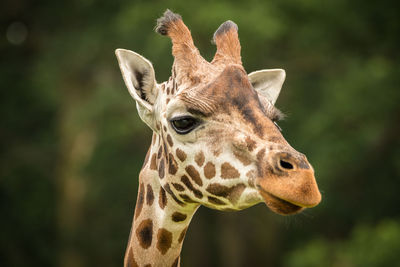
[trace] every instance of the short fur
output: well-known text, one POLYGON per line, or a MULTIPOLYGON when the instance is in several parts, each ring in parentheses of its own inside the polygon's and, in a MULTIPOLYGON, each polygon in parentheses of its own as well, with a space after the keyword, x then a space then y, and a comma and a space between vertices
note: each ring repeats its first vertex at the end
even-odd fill
POLYGON ((133 52, 119 51, 117 55, 128 90, 133 82, 140 95, 133 94, 142 118, 154 131, 152 141, 139 177, 139 189, 132 229, 125 257, 125 266, 179 266, 183 240, 193 215, 200 205, 223 211, 235 211, 244 209, 263 201, 272 211, 284 215, 297 213, 305 208, 317 205, 321 199, 312 168, 305 156, 292 148, 286 141, 274 123, 281 115, 272 103, 276 100, 285 77, 283 70, 268 70, 247 74, 241 62, 237 25, 230 21, 223 23, 213 35, 217 49, 215 57, 211 63, 202 58, 194 44, 190 32, 179 15, 167 10, 162 18, 157 20, 156 32, 171 38, 174 61, 171 79, 150 89, 151 81, 155 80, 153 69, 150 62, 133 52), (181 118, 189 118, 196 122, 194 128, 185 134, 177 132, 173 122, 181 118), (250 77, 259 82, 255 89, 250 77), (146 105, 145 113, 140 105, 146 105))

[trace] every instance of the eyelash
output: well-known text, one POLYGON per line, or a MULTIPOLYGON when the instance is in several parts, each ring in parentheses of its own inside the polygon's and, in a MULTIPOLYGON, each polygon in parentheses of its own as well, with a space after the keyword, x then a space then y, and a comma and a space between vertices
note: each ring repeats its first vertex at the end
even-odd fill
POLYGON ((282 128, 277 124, 277 121, 273 121, 273 122, 280 132, 282 132, 282 128))
POLYGON ((187 134, 199 126, 200 122, 200 120, 190 116, 184 116, 180 117, 177 117, 170 120, 171 125, 172 127, 177 133, 182 135, 187 134), (181 123, 181 125, 178 124, 181 123))

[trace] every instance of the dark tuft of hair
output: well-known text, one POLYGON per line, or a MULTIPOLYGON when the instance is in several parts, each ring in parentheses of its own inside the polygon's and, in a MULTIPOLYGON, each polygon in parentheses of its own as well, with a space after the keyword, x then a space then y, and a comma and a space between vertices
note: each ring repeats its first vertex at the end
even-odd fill
POLYGON ((212 42, 214 44, 216 43, 216 39, 218 36, 227 32, 231 29, 233 28, 234 30, 238 31, 238 27, 233 21, 229 20, 220 25, 220 26, 216 31, 214 34, 212 42))
POLYGON ((168 9, 164 12, 163 16, 157 19, 157 23, 155 27, 155 31, 160 34, 162 35, 166 35, 168 34, 168 30, 170 23, 182 19, 180 15, 172 12, 172 11, 168 9))
POLYGON ((275 121, 279 121, 283 120, 288 116, 285 114, 280 110, 276 108, 275 108, 272 115, 272 120, 275 121))

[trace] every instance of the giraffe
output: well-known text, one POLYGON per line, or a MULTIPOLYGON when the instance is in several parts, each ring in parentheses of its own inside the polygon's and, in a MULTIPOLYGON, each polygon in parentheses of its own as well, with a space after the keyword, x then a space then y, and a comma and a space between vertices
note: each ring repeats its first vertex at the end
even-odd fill
POLYGON ((224 22, 214 34, 213 39, 217 49, 213 59, 210 63, 202 57, 193 42, 190 32, 179 14, 166 10, 162 17, 157 20, 156 32, 171 38, 174 60, 171 77, 161 84, 156 82, 153 66, 149 61, 137 53, 123 49, 117 49, 116 54, 125 84, 136 103, 139 116, 153 131, 152 141, 139 176, 139 188, 131 231, 124 260, 124 266, 180 266, 180 254, 185 235, 193 215, 201 205, 223 211, 238 211, 264 201, 272 211, 282 215, 289 215, 317 205, 322 198, 315 180, 314 171, 304 155, 292 148, 283 137, 276 123, 283 115, 274 105, 285 79, 285 71, 281 69, 260 70, 247 74, 242 65, 237 25, 231 21, 224 22))

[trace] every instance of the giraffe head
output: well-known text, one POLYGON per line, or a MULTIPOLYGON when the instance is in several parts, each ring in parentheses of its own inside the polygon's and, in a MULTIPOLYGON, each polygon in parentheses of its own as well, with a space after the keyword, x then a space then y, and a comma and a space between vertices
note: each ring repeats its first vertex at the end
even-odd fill
POLYGON ((247 74, 242 65, 236 24, 230 21, 223 23, 214 34, 213 40, 218 48, 214 58, 211 62, 205 60, 194 45, 190 32, 183 22, 180 16, 167 10, 162 18, 158 19, 156 31, 171 38, 174 60, 172 75, 168 81, 158 84, 155 79, 154 69, 149 61, 132 51, 118 49, 116 53, 125 83, 136 102, 140 117, 154 132, 156 137, 149 157, 149 169, 153 171, 163 188, 181 205, 201 204, 218 210, 240 210, 263 201, 274 212, 285 215, 297 213, 306 208, 316 206, 322 199, 316 183, 313 169, 304 155, 292 148, 283 137, 276 123, 283 115, 274 106, 285 78, 285 71, 280 69, 262 70, 247 74))

